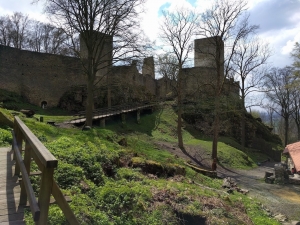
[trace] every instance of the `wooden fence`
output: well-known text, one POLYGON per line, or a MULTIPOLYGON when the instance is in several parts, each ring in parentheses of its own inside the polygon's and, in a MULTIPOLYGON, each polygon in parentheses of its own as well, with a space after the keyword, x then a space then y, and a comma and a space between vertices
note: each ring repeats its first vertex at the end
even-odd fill
POLYGON ((14 153, 14 159, 16 160, 15 171, 15 175, 22 175, 21 189, 20 200, 20 204, 26 204, 28 199, 33 219, 37 225, 43 225, 47 224, 51 193, 55 199, 56 202, 63 212, 66 218, 71 225, 80 225, 57 184, 53 178, 54 169, 58 166, 58 161, 30 130, 18 117, 15 117, 14 122, 14 128, 12 132, 13 138, 13 142, 12 146, 14 153), (41 179, 38 199, 36 199, 29 177, 31 172, 30 167, 32 158, 41 172, 41 179), (25 147, 23 151, 22 148, 23 141, 25 143, 25 147), (22 152, 24 152, 24 160, 22 157, 22 152))

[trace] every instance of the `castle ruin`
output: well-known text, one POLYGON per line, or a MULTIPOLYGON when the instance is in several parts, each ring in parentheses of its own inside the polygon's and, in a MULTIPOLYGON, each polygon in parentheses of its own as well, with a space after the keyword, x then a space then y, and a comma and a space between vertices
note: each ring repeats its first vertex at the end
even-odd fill
MULTIPOLYGON (((72 110, 80 109, 73 106, 67 101, 74 101, 84 107, 86 98, 85 89, 87 80, 83 72, 82 63, 79 58, 43 53, 28 51, 0 45, 0 89, 2 89, 14 92, 26 98, 31 104, 42 106, 43 104, 52 107, 60 106, 67 109, 72 110)), ((123 104, 132 102, 143 101, 149 101, 163 99, 172 93, 172 84, 167 78, 155 79, 155 74, 154 61, 153 56, 145 59, 142 68, 142 73, 139 72, 135 61, 130 65, 106 67, 99 70, 99 76, 107 73, 107 78, 98 83, 95 90, 95 107, 102 107, 108 104, 107 99, 108 87, 110 87, 111 95, 111 105, 123 104)), ((184 82, 183 87, 185 97, 193 99, 197 98, 195 94, 196 90, 203 90, 203 84, 212 82, 217 73, 212 65, 213 59, 210 55, 214 52, 214 47, 209 39, 195 39, 195 53, 194 63, 195 67, 183 69, 184 75, 184 82), (203 49, 199 54, 196 49, 203 49)), ((227 93, 233 93, 238 96, 239 89, 236 82, 232 80, 226 80, 227 93)), ((112 38, 106 37, 106 44, 104 48, 105 60, 109 57, 112 47, 112 38)), ((81 57, 87 57, 86 48, 81 42, 81 57)))

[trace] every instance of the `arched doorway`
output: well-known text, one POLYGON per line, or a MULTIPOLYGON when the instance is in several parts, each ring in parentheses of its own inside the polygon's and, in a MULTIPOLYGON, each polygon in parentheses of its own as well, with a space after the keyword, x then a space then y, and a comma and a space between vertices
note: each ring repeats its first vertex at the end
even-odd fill
POLYGON ((41 104, 41 108, 45 109, 47 105, 47 101, 42 101, 41 104))

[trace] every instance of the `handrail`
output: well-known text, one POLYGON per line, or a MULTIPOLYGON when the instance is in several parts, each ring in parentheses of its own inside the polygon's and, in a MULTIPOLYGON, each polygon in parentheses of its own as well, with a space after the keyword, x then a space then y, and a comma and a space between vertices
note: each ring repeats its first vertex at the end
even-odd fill
POLYGON ((15 175, 20 175, 20 171, 22 174, 22 178, 20 200, 20 205, 26 204, 28 198, 33 218, 37 225, 42 225, 47 224, 51 193, 52 194, 70 224, 79 225, 79 223, 63 195, 63 194, 56 183, 53 178, 54 169, 58 166, 58 161, 30 130, 20 119, 19 117, 15 116, 14 119, 14 130, 12 131, 13 139, 12 148, 14 152, 14 159, 16 160, 15 175), (38 201, 36 199, 29 179, 31 159, 32 157, 42 173, 38 201), (23 139, 25 142, 24 161, 22 158, 22 147, 23 139))
MULTIPOLYGON (((121 113, 126 110, 131 109, 140 109, 144 108, 151 107, 158 104, 158 102, 149 102, 148 104, 136 103, 120 105, 109 107, 101 108, 93 110, 93 116, 98 116, 102 115, 106 113, 113 113, 117 111, 121 111, 119 112, 121 113)), ((84 116, 86 112, 84 111, 80 111, 75 115, 84 116)), ((81 119, 85 117, 80 117, 76 119, 81 119)))

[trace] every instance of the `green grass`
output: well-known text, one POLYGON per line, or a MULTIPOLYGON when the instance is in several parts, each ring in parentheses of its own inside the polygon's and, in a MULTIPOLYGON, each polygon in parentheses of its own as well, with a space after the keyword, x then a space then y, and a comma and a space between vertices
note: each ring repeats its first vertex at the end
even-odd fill
MULTIPOLYGON (((78 129, 69 129, 59 128, 40 122, 33 118, 22 117, 26 124, 59 161, 58 168, 55 172, 55 178, 65 194, 72 198, 71 207, 81 224, 145 224, 154 225, 167 224, 162 221, 168 221, 168 224, 180 224, 176 213, 198 217, 204 217, 212 224, 246 224, 244 219, 250 219, 256 224, 278 224, 276 221, 261 213, 261 208, 258 203, 247 197, 238 193, 228 196, 220 189, 222 181, 204 176, 186 167, 186 175, 168 178, 164 176, 155 178, 141 172, 142 169, 127 167, 126 161, 130 162, 131 157, 135 156, 163 164, 172 163, 184 166, 182 159, 174 157, 170 152, 156 148, 155 141, 166 141, 176 144, 176 114, 168 104, 164 109, 158 110, 151 114, 143 115, 141 119, 141 124, 137 124, 134 117, 128 117, 126 126, 122 127, 120 121, 109 121, 105 130, 96 127, 88 131, 82 131, 78 129), (127 139, 128 146, 120 146, 117 142, 123 138, 127 139), (82 186, 83 181, 88 188, 82 186), (234 216, 240 214, 242 218, 234 216), (209 206, 209 210, 205 209, 209 206)), ((219 159, 222 164, 240 168, 250 168, 254 166, 249 157, 237 149, 220 141, 219 146, 219 159), (243 165, 250 160, 251 165, 243 165), (238 160, 230 161, 233 157, 238 160)), ((198 136, 196 131, 190 132, 191 128, 186 124, 187 129, 183 129, 184 142, 189 145, 198 145, 210 152, 211 142, 210 138, 198 136)), ((52 205, 50 208, 48 224, 65 224, 65 219, 58 206, 52 205)), ((5 135, 0 136, 0 143, 10 143, 7 134, 8 130, 4 128, 5 135)), ((27 211, 25 219, 28 224, 33 224, 31 214, 27 211)), ((57 117, 38 114, 54 121, 57 117)), ((36 188, 39 181, 33 179, 36 188)))

